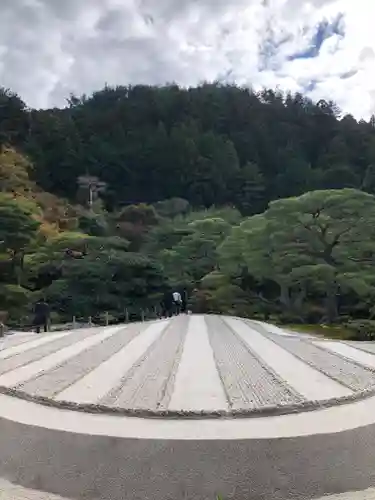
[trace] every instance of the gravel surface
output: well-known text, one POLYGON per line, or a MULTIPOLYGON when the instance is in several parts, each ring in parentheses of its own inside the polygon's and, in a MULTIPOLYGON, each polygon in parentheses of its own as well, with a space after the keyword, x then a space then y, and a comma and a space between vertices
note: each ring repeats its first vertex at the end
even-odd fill
MULTIPOLYGON (((322 498, 325 494, 342 494, 342 500, 370 500, 372 491, 363 491, 375 487, 375 426, 371 425, 346 432, 336 432, 332 434, 278 439, 195 440, 133 439, 89 435, 52 431, 30 425, 20 425, 0 418, 0 476, 24 487, 48 491, 76 500, 216 500, 219 493, 223 500, 307 500, 322 498), (362 492, 345 494, 357 490, 362 492)), ((193 425, 200 427, 200 421, 194 421, 193 425)), ((253 420, 245 424, 251 428, 253 420)), ((5 500, 19 500, 14 496, 5 500)))
POLYGON ((0 350, 0 359, 2 360, 29 350, 35 347, 39 347, 43 345, 56 340, 65 336, 69 334, 69 332, 65 332, 63 333, 52 334, 42 335, 37 335, 28 337, 27 341, 23 342, 17 342, 13 344, 7 342, 4 344, 4 348, 0 350))
POLYGON ((46 397, 52 397, 59 393, 94 369, 99 364, 103 362, 109 358, 130 342, 141 330, 143 324, 138 324, 131 327, 125 327, 105 340, 87 349, 63 363, 20 385, 20 389, 34 395, 46 397))
POLYGON ((331 341, 327 340, 321 341, 316 341, 316 340, 312 343, 318 346, 330 351, 336 354, 368 368, 375 370, 375 356, 371 353, 356 348, 343 342, 331 341))
POLYGON ((302 397, 294 393, 273 373, 263 366, 261 362, 228 326, 218 317, 206 317, 210 339, 218 369, 226 391, 232 410, 246 410, 269 406, 293 404, 303 401, 302 397))
POLYGON ((187 331, 188 323, 182 316, 174 319, 159 339, 151 345, 144 355, 128 372, 122 381, 120 386, 110 393, 101 403, 105 405, 123 408, 155 410, 162 410, 167 408, 169 403, 174 384, 174 379, 181 356, 187 331))
MULTIPOLYGON (((351 390, 300 360, 251 326, 247 322, 236 319, 227 318, 225 320, 229 325, 241 338, 248 346, 254 354, 262 359, 267 366, 271 367, 272 370, 294 390, 310 401, 323 401, 335 398, 347 397, 353 394, 351 390)), ((366 352, 361 355, 369 356, 366 352)))
POLYGON ((370 488, 363 491, 351 492, 346 493, 342 493, 334 495, 325 496, 317 500, 375 500, 375 488, 370 488))
POLYGON ((118 387, 124 376, 128 371, 141 357, 155 340, 160 336, 167 325, 166 321, 148 325, 141 333, 134 338, 114 355, 96 367, 95 369, 60 393, 54 398, 57 400, 74 402, 80 404, 97 404, 116 387, 118 387))
POLYGON ((229 413, 238 416, 248 412, 255 416, 262 412, 270 414, 309 410, 318 405, 342 404, 365 395, 375 389, 375 356, 362 350, 365 345, 323 342, 279 335, 279 329, 266 327, 260 323, 212 315, 208 316, 179 316, 166 322, 159 321, 104 328, 82 329, 77 332, 29 336, 29 341, 0 350, 0 385, 4 391, 11 387, 12 393, 25 398, 34 398, 46 404, 79 405, 81 411, 117 412, 130 411, 145 415, 145 411, 161 413, 166 416, 217 416, 229 413))
POLYGON ((361 342, 357 341, 355 342, 347 342, 346 344, 357 349, 367 352, 371 354, 375 354, 375 342, 361 342))
POLYGON ((270 335, 273 341, 300 359, 314 367, 335 380, 355 391, 361 391, 370 389, 375 387, 375 373, 350 361, 323 348, 324 342, 320 348, 306 340, 293 339, 274 335, 270 335))
POLYGON ((174 388, 168 409, 173 411, 180 411, 182 410, 199 412, 203 410, 210 411, 228 411, 228 402, 219 376, 208 336, 208 331, 204 316, 193 316, 190 320, 186 339, 180 363, 177 371, 174 388))
POLYGON ((35 340, 36 336, 34 334, 30 334, 28 335, 16 335, 4 336, 6 337, 0 339, 0 351, 7 349, 13 346, 19 345, 23 343, 27 342, 31 340, 35 340))
POLYGON ((75 333, 77 334, 68 334, 61 338, 31 349, 22 353, 17 354, 2 361, 0 367, 0 375, 24 365, 38 360, 63 348, 72 344, 72 337, 77 342, 95 334, 90 330, 85 330, 75 333))
MULTIPOLYGON (((40 491, 19 486, 2 479, 0 479, 0 500, 70 500, 65 497, 58 496, 53 494, 40 491)), ((375 500, 375 488, 370 488, 363 491, 351 492, 325 496, 314 500, 375 500)), ((299 500, 312 500, 310 496, 299 500)), ((213 495, 212 500, 217 500, 213 495)), ((249 500, 251 500, 251 496, 249 496, 249 500)))
POLYGON ((55 495, 31 489, 20 487, 2 479, 0 479, 0 500, 68 500, 68 499, 55 495))

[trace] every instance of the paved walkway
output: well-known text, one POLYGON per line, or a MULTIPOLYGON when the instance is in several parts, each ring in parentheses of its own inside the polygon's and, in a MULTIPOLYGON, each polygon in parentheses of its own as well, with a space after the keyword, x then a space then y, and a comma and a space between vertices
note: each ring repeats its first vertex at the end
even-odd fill
MULTIPOLYGON (((0 479, 0 500, 70 500, 59 496, 36 490, 21 487, 0 479)), ((371 488, 366 490, 357 492, 352 492, 334 495, 325 496, 317 500, 375 500, 375 488, 371 488)))
POLYGON ((216 500, 216 495, 221 494, 224 500, 282 500, 319 498, 324 495, 366 490, 375 486, 375 425, 335 434, 276 439, 194 441, 190 440, 143 440, 74 434, 21 425, 0 419, 1 444, 0 451, 0 477, 22 487, 48 492, 73 500, 216 500))

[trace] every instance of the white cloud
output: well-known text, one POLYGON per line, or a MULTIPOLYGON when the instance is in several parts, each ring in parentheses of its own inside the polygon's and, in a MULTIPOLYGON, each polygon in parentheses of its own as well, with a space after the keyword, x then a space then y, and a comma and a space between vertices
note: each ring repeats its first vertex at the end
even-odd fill
POLYGON ((78 94, 91 92, 102 88, 104 84, 153 83, 158 84, 174 81, 183 85, 194 85, 204 80, 213 80, 227 76, 230 80, 260 88, 264 86, 307 92, 315 99, 334 99, 344 111, 367 119, 375 110, 375 41, 371 19, 375 19, 375 2, 369 0, 165 0, 1 0, 0 33, 0 85, 12 88, 20 94, 30 106, 41 107, 63 105, 70 92, 78 94), (334 35, 323 43, 319 55, 313 58, 290 60, 290 56, 307 49, 319 23, 335 19, 341 12, 344 17, 345 37, 334 35))

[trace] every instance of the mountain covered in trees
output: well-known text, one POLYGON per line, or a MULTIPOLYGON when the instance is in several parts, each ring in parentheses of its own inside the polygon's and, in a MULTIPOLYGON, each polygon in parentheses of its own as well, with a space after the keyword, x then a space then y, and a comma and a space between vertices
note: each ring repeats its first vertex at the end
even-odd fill
POLYGON ((19 97, 5 88, 0 93, 0 309, 8 322, 28 322, 30 304, 43 294, 49 301, 59 321, 72 316, 93 316, 107 312, 117 319, 127 310, 152 309, 167 285, 188 289, 191 307, 196 311, 221 312, 293 322, 330 322, 372 319, 375 290, 373 266, 375 207, 375 119, 357 122, 351 115, 343 116, 333 102, 313 102, 299 94, 282 94, 268 89, 258 93, 230 85, 206 84, 196 88, 182 89, 174 85, 162 87, 143 86, 106 88, 89 96, 70 96, 65 109, 29 110, 19 97))
POLYGON ((334 104, 322 101, 316 104, 301 95, 284 95, 269 90, 258 93, 234 86, 205 85, 186 90, 173 86, 159 88, 142 86, 107 88, 88 97, 71 97, 66 109, 28 110, 20 99, 8 91, 1 94, 0 139, 2 143, 11 143, 27 154, 34 167, 34 179, 43 189, 76 201, 78 177, 89 174, 108 185, 103 198, 110 209, 131 203, 152 203, 174 197, 187 199, 192 206, 235 205, 245 216, 266 209, 268 202, 274 199, 300 195, 309 190, 351 188, 363 189, 370 192, 375 189, 375 145, 374 140, 375 120, 358 122, 349 115, 340 118, 340 112, 334 104))

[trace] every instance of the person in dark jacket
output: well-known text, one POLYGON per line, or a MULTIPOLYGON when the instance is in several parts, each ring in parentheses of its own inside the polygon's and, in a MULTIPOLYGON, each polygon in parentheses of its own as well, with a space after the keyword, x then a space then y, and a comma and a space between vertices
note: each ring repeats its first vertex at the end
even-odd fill
POLYGON ((50 311, 48 304, 46 303, 44 299, 40 299, 35 305, 34 310, 34 317, 33 326, 36 327, 36 333, 40 333, 41 326, 42 328, 43 326, 44 332, 48 332, 48 326, 50 311))
POLYGON ((161 300, 162 316, 165 318, 172 317, 173 313, 173 296, 171 290, 166 290, 163 297, 162 302, 161 300))
POLYGON ((181 312, 185 314, 187 313, 187 294, 186 290, 183 290, 182 297, 181 312))

